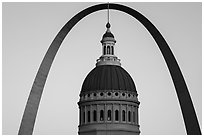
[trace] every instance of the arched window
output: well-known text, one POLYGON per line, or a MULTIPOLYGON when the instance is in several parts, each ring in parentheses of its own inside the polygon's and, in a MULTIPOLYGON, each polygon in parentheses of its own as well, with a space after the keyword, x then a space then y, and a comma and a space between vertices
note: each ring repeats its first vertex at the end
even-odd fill
POLYGON ((125 114, 125 110, 123 110, 122 113, 122 121, 125 121, 125 116, 126 118, 125 114))
POLYGON ((107 117, 108 115, 107 120, 110 121, 111 121, 111 110, 108 110, 107 114, 108 112, 107 117))
POLYGON ((119 121, 119 111, 117 110, 115 110, 115 121, 119 121))
POLYGON ((86 121, 90 122, 90 111, 86 112, 88 113, 88 119, 87 117, 88 120, 86 121))
POLYGON ((128 111, 128 122, 131 122, 131 113, 132 112, 128 111))
POLYGON ((133 122, 135 122, 135 112, 133 112, 133 122))
POLYGON ((104 111, 102 110, 100 110, 100 121, 103 121, 104 119, 104 111))
POLYGON ((114 55, 114 48, 115 47, 111 46, 111 54, 114 55))
POLYGON ((97 113, 95 109, 93 112, 93 121, 95 121, 96 123, 97 119, 97 113))
POLYGON ((83 112, 83 123, 85 123, 85 112, 83 112))
POLYGON ((107 54, 110 54, 110 46, 107 46, 107 54))
POLYGON ((106 46, 104 46, 104 51, 103 49, 104 54, 103 52, 104 56, 106 53, 106 46))

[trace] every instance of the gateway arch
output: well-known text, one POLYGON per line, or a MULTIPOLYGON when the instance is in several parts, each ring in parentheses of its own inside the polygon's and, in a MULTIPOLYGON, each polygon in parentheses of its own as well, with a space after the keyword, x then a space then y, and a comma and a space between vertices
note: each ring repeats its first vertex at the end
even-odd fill
POLYGON ((195 111, 188 89, 181 71, 175 58, 167 43, 161 34, 158 30, 145 16, 133 9, 129 7, 123 5, 117 4, 108 3, 95 5, 85 9, 77 14, 66 23, 59 32, 52 42, 43 59, 39 68, 33 84, 27 102, 22 119, 18 134, 26 134, 28 135, 33 133, 34 126, 37 113, 41 97, 46 80, 53 61, 58 50, 65 37, 74 26, 77 23, 83 18, 88 15, 94 12, 101 10, 107 9, 107 8, 117 10, 122 11, 132 16, 137 20, 144 25, 144 26, 149 32, 156 42, 164 58, 167 65, 173 81, 175 88, 176 93, 178 98, 187 134, 192 135, 201 134, 201 132, 195 111))

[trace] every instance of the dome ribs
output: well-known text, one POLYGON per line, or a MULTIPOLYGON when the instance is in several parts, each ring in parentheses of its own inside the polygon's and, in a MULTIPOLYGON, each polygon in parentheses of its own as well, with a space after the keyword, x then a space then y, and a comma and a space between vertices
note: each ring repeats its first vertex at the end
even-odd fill
POLYGON ((124 69, 123 68, 124 72, 126 72, 127 77, 130 85, 129 84, 130 90, 131 91, 136 91, 136 87, 135 86, 134 81, 128 72, 124 69))
POLYGON ((112 89, 115 90, 119 89, 119 85, 117 84, 119 83, 118 78, 116 71, 116 66, 115 66, 111 68, 112 72, 112 78, 111 76, 112 80, 111 78, 112 84, 112 89))
POLYGON ((133 91, 135 89, 132 89, 132 82, 129 75, 128 76, 127 70, 126 72, 123 68, 123 73, 125 76, 127 80, 126 79, 126 83, 127 85, 126 90, 133 91))
POLYGON ((85 85, 87 85, 88 81, 88 79, 87 81, 88 76, 84 79, 84 83, 82 85, 81 92, 85 92, 82 90, 85 89, 85 85))
POLYGON ((96 70, 95 72, 96 69, 95 69, 91 72, 92 74, 90 78, 87 90, 91 90, 93 86, 92 86, 94 81, 93 80, 96 74, 96 70))
POLYGON ((99 90, 104 90, 105 86, 105 68, 102 66, 100 66, 102 69, 100 73, 103 73, 101 74, 100 83, 101 81, 100 86, 99 90))
POLYGON ((98 82, 99 76, 101 71, 99 71, 101 68, 97 71, 96 72, 96 73, 93 80, 93 86, 92 84, 93 88, 93 89, 90 90, 97 90, 99 86, 98 87, 98 82))
POLYGON ((128 79, 124 73, 123 69, 119 69, 120 73, 121 73, 124 84, 123 90, 128 90, 128 82, 129 84, 128 79))
POLYGON ((107 71, 106 75, 107 73, 106 79, 107 77, 107 82, 106 80, 107 84, 105 85, 107 85, 106 90, 111 89, 112 89, 112 85, 111 78, 112 80, 111 75, 111 66, 108 66, 107 69, 107 71))
POLYGON ((107 90, 108 88, 108 69, 107 71, 108 67, 104 67, 105 71, 104 69, 105 72, 104 77, 105 75, 104 80, 104 86, 103 84, 104 88, 103 86, 102 90, 107 90))
POLYGON ((95 91, 98 90, 120 90, 131 91, 136 92, 136 88, 133 80, 126 70, 119 66, 113 65, 100 65, 102 66, 97 66, 88 74, 83 83, 81 92, 95 91))
POLYGON ((82 87, 81 91, 84 92, 86 92, 83 90, 87 90, 87 88, 90 82, 89 78, 90 78, 93 72, 93 71, 95 68, 87 75, 87 77, 85 79, 83 84, 82 87))
POLYGON ((134 88, 130 91, 135 91, 136 93, 136 87, 132 78, 131 78, 129 74, 126 75, 129 75, 129 78, 131 82, 129 83, 131 84, 130 87, 134 88))
POLYGON ((120 71, 118 67, 116 67, 116 72, 118 76, 118 80, 119 82, 118 81, 119 90, 125 89, 123 87, 125 86, 123 80, 125 79, 123 79, 120 71))
MULTIPOLYGON (((102 71, 99 71, 98 74, 97 80, 96 81, 97 89, 98 91, 101 87, 101 83, 102 71)), ((102 69, 101 67, 100 70, 102 69)))

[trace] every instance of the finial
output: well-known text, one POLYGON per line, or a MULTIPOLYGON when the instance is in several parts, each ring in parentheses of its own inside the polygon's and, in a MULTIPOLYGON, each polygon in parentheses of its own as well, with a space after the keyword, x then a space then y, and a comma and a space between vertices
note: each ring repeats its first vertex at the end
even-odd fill
POLYGON ((109 22, 106 24, 106 27, 107 29, 111 27, 109 26, 111 26, 109 22))

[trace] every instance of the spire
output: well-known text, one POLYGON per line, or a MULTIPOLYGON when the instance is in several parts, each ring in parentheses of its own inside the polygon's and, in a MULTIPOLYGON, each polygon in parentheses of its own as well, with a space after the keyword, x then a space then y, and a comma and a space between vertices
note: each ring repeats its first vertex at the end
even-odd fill
POLYGON ((108 21, 107 21, 109 24, 109 1, 108 4, 108 8, 107 13, 108 15, 107 14, 108 21))
POLYGON ((116 65, 120 66, 121 65, 120 61, 121 60, 117 58, 114 54, 114 49, 116 41, 113 34, 111 33, 110 28, 111 26, 109 22, 109 3, 108 6, 108 21, 106 25, 107 30, 106 31, 102 38, 101 42, 102 44, 102 55, 97 61, 96 66, 103 65, 116 65))
POLYGON ((114 36, 111 32, 110 29, 111 26, 109 22, 110 18, 109 6, 109 2, 107 5, 107 22, 106 27, 107 29, 105 33, 102 38, 101 43, 108 41, 114 41, 112 42, 116 43, 116 39, 115 41, 114 36))

